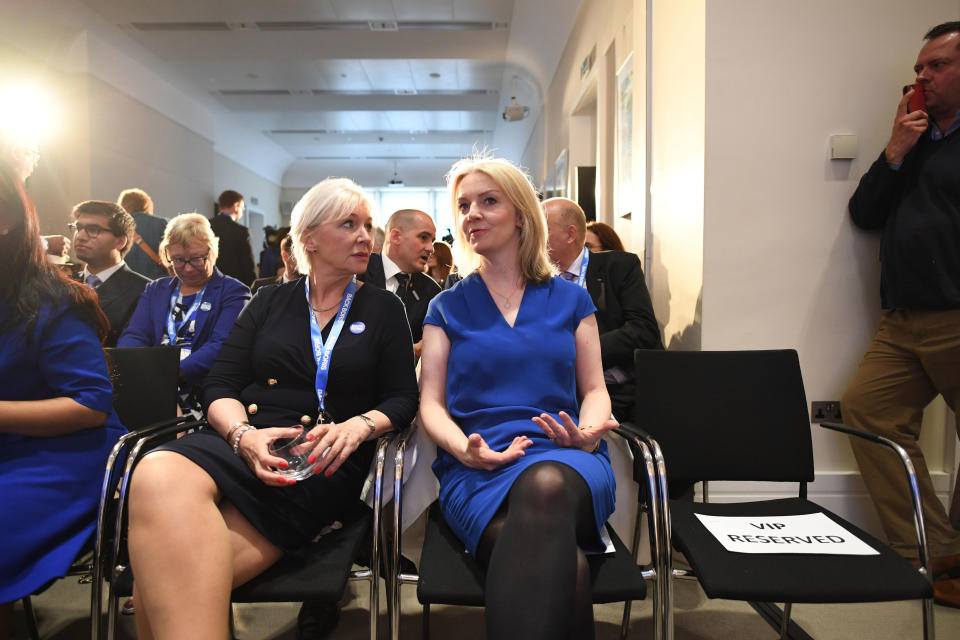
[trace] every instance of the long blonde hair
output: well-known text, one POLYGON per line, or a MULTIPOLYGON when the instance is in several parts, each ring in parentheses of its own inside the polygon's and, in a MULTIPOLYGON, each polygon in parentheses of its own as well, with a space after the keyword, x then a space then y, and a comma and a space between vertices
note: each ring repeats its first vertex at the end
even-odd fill
MULTIPOLYGON (((556 269, 549 259, 546 247, 546 223, 535 189, 526 174, 507 160, 479 155, 457 161, 446 175, 453 214, 459 217, 457 193, 461 182, 469 174, 479 172, 489 176, 498 186, 517 211, 520 221, 519 268, 525 281, 541 285, 556 274, 556 269)), ((458 219, 456 225, 456 241, 453 248, 455 262, 466 275, 480 266, 480 256, 473 251, 464 235, 458 219)))

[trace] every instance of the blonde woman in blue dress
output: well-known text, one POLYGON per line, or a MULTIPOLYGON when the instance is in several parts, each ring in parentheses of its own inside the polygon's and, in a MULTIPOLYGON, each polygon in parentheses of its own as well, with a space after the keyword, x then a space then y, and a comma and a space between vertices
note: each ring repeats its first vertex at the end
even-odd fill
POLYGON ((600 529, 614 508, 615 483, 603 435, 615 426, 603 378, 595 309, 585 290, 556 276, 547 256, 545 222, 532 184, 522 172, 505 160, 478 158, 458 161, 447 176, 457 225, 455 247, 466 278, 432 301, 424 326, 420 421, 439 448, 433 468, 440 484, 440 506, 450 526, 486 571, 486 621, 488 638, 590 638, 594 637, 589 571, 583 551, 601 549, 600 529))

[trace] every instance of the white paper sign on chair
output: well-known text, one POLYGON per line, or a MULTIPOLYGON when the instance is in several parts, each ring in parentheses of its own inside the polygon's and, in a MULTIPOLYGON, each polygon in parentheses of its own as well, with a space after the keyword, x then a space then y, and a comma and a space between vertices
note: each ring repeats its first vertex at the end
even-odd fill
POLYGON ((695 514, 708 531, 729 551, 740 553, 769 554, 784 554, 878 555, 878 552, 822 513, 800 515, 741 517, 716 516, 695 514))

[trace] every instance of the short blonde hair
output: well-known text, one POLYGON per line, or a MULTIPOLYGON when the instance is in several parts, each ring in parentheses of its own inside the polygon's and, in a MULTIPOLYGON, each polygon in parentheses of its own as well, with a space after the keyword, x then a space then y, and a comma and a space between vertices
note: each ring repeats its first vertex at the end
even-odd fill
POLYGON ((304 247, 304 241, 307 235, 323 224, 343 220, 362 207, 372 215, 374 210, 373 202, 358 184, 347 178, 327 178, 312 187, 295 205, 291 214, 291 227, 290 234, 293 238, 293 249, 299 272, 309 275, 311 268, 309 257, 304 247))
POLYGON ((131 214, 141 212, 145 212, 152 215, 154 212, 154 206, 151 198, 146 192, 138 188, 130 188, 121 192, 116 203, 131 214))
POLYGON ((159 245, 158 252, 165 266, 172 266, 167 254, 167 248, 172 245, 182 245, 192 240, 199 240, 207 245, 209 252, 208 261, 215 263, 218 256, 219 238, 213 233, 209 220, 204 216, 196 212, 177 215, 167 223, 164 235, 159 245))
MULTIPOLYGON (((455 163, 447 174, 447 182, 454 216, 459 216, 457 191, 464 177, 472 173, 484 173, 494 181, 517 211, 520 221, 519 268, 526 282, 541 284, 556 275, 556 269, 549 260, 546 247, 547 236, 545 218, 540 206, 536 191, 527 175, 508 160, 480 155, 462 159, 455 163)), ((463 233, 461 225, 456 222, 456 240, 453 247, 454 261, 466 274, 479 267, 480 258, 472 249, 463 233)))

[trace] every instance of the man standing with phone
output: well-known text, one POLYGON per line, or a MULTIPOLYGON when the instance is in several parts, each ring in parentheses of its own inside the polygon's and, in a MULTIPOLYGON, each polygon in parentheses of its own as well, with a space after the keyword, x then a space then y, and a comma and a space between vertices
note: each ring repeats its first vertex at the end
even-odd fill
MULTIPOLYGON (((894 440, 908 452, 915 466, 933 566, 935 601, 948 606, 960 607, 960 533, 936 495, 918 440, 923 409, 939 393, 955 412, 960 412, 960 22, 947 22, 928 31, 915 65, 916 81, 923 89, 926 111, 908 108, 918 89, 910 88, 899 103, 891 137, 884 151, 864 175, 848 206, 853 222, 863 229, 883 229, 881 252, 881 298, 884 311, 879 328, 842 400, 842 418, 849 424, 894 440)), ((898 467, 899 461, 883 447, 854 438, 852 448, 891 546, 910 560, 918 557, 909 490, 898 467)))

